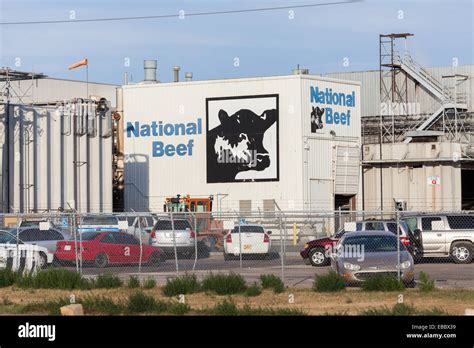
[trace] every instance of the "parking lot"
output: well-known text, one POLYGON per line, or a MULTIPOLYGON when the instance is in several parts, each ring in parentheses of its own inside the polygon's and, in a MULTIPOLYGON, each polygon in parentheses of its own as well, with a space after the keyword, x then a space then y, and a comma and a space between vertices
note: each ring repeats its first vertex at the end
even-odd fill
MULTIPOLYGON (((396 268, 404 262, 397 263, 397 244, 401 244, 398 252, 407 254, 407 249, 414 256, 416 247, 431 250, 433 246, 447 250, 456 243, 469 251, 470 245, 463 242, 472 229, 458 223, 472 223, 472 215, 459 215, 455 220, 460 231, 448 234, 461 240, 438 242, 430 236, 442 233, 428 230, 423 232, 425 245, 420 244, 409 232, 408 226, 392 218, 388 220, 368 219, 364 226, 354 222, 342 224, 343 219, 337 214, 283 214, 281 218, 277 216, 263 217, 257 214, 246 213, 245 218, 236 219, 236 213, 218 216, 185 214, 174 216, 174 226, 167 213, 153 217, 147 213, 135 213, 127 215, 127 222, 112 215, 83 217, 77 231, 85 230, 74 235, 70 229, 61 229, 59 222, 70 222, 80 221, 73 215, 50 216, 48 221, 54 221, 54 225, 49 225, 42 229, 38 226, 23 226, 29 220, 20 220, 21 228, 4 232, 6 238, 4 242, 15 256, 16 245, 31 249, 42 245, 44 252, 51 255, 48 259, 49 267, 60 267, 71 270, 78 270, 85 276, 94 276, 109 272, 126 279, 132 274, 144 279, 154 277, 160 285, 169 277, 191 272, 201 277, 210 272, 234 272, 242 274, 250 284, 255 281, 263 274, 273 274, 281 277, 287 287, 311 287, 316 274, 324 274, 331 270, 329 254, 337 257, 334 247, 347 236, 351 237, 350 229, 347 234, 342 228, 330 237, 319 228, 333 225, 337 219, 340 226, 364 229, 368 233, 366 241, 358 242, 352 245, 366 247, 352 256, 363 256, 369 262, 340 263, 338 267, 347 269, 345 265, 365 268, 360 274, 374 274, 366 272, 389 272, 396 275, 396 268), (325 259, 317 268, 308 264, 310 252, 305 254, 306 262, 299 253, 305 248, 307 252, 322 250, 329 246, 325 259), (198 229, 210 225, 211 219, 215 227, 217 222, 222 222, 219 231, 198 229), (390 245, 374 235, 373 231, 393 239, 390 245), (373 264, 370 258, 378 254, 384 254, 373 264), (398 230, 400 234, 400 243, 395 242, 394 234, 398 230), (96 224, 84 225, 87 217, 96 224), (46 238, 53 232, 54 239, 41 241, 46 238), (294 222, 286 223, 286 217, 294 222), (83 260, 75 265, 74 260, 83 260), (178 254, 174 253, 174 242, 178 254), (193 256, 196 249, 198 256, 193 256)), ((409 263, 411 283, 414 275, 416 281, 422 272, 426 272, 439 288, 474 288, 474 262, 456 263, 449 257, 428 257, 409 263)), ((356 219, 367 218, 365 214, 348 218, 356 219)), ((430 224, 440 218, 428 216, 430 224)), ((354 237, 362 235, 363 231, 355 231, 354 237)), ((421 226, 426 228, 428 224, 422 219, 421 226)), ((42 214, 37 219, 46 219, 42 214)), ((444 225, 449 226, 449 220, 444 225)))
MULTIPOLYGON (((168 259, 157 267, 153 266, 143 265, 140 271, 137 266, 123 265, 110 266, 104 270, 128 278, 131 275, 137 275, 143 279, 154 278, 158 284, 164 284, 167 278, 175 276, 179 273, 195 273, 199 279, 209 272, 235 272, 241 274, 250 283, 257 281, 260 275, 269 274, 282 275, 281 259, 278 253, 274 253, 274 258, 267 260, 258 260, 250 258, 243 258, 241 267, 240 260, 224 261, 222 253, 212 253, 208 258, 198 258, 193 272, 194 259, 186 259, 180 258, 178 262, 179 272, 175 272, 175 259, 168 259)), ((474 289, 474 264, 464 265, 453 264, 449 259, 436 260, 428 259, 415 265, 416 279, 420 272, 426 272, 436 283, 437 287, 444 288, 467 288, 474 289)), ((330 266, 322 267, 313 267, 304 263, 300 256, 293 252, 289 252, 286 256, 284 263, 284 276, 286 285, 290 287, 311 287, 316 274, 325 274, 330 270, 330 266)), ((84 266, 82 270, 84 275, 92 276, 103 273, 104 269, 84 266)))

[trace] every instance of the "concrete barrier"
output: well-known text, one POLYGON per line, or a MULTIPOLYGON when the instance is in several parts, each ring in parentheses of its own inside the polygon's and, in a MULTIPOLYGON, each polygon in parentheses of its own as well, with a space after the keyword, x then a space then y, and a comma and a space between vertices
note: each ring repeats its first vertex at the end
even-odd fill
POLYGON ((83 308, 82 304, 69 304, 71 305, 64 306, 60 308, 61 315, 64 316, 80 316, 84 315, 83 308))

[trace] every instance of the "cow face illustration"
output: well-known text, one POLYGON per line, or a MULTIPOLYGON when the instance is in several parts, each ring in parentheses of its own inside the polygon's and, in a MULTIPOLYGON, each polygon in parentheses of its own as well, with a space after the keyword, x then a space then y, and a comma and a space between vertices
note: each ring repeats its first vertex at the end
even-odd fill
POLYGON ((271 160, 268 152, 263 143, 265 132, 278 120, 278 112, 275 108, 264 111, 260 116, 249 109, 242 109, 231 115, 228 114, 225 110, 221 109, 218 113, 218 117, 220 124, 216 127, 208 131, 207 138, 207 157, 208 182, 230 182, 235 180, 238 173, 251 170, 262 171, 270 166, 271 160))
POLYGON ((323 128, 322 116, 324 113, 325 109, 324 108, 314 107, 313 105, 311 115, 311 133, 316 133, 317 130, 323 128))

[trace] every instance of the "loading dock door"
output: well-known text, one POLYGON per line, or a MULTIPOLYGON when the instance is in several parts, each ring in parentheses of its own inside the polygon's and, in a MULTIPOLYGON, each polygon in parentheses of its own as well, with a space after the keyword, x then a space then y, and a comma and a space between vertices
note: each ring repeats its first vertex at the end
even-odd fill
POLYGON ((335 156, 336 156, 335 163, 335 186, 334 193, 337 195, 342 195, 349 196, 358 194, 360 168, 359 151, 359 147, 345 146, 337 146, 335 156))

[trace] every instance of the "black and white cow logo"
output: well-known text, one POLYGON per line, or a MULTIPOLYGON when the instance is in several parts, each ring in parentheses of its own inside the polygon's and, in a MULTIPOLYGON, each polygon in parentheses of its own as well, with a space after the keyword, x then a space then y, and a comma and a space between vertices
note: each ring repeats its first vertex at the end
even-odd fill
MULTIPOLYGON (((252 175, 248 175, 243 179, 239 179, 237 174, 252 171, 251 173, 261 172, 273 165, 278 165, 275 163, 271 163, 277 161, 273 152, 276 147, 271 144, 272 149, 267 149, 264 144, 264 140, 267 132, 270 128, 278 122, 278 109, 267 109, 260 113, 244 108, 230 114, 223 108, 217 112, 218 121, 218 125, 207 131, 207 182, 231 182, 248 180, 252 180, 252 175)), ((258 176, 258 179, 267 179, 258 176)), ((273 140, 276 141, 276 137, 272 137, 273 140)))
POLYGON ((317 130, 323 128, 322 116, 324 113, 325 109, 324 108, 314 107, 313 105, 311 115, 311 133, 316 133, 317 130))

